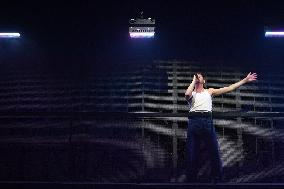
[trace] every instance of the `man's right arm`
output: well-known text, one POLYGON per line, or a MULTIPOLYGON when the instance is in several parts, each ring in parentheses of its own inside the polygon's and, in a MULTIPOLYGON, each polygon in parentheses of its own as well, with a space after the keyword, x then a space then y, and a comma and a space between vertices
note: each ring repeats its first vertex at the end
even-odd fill
POLYGON ((194 89, 196 81, 196 77, 194 74, 193 79, 191 83, 187 89, 185 93, 185 97, 188 102, 192 96, 192 93, 194 89))

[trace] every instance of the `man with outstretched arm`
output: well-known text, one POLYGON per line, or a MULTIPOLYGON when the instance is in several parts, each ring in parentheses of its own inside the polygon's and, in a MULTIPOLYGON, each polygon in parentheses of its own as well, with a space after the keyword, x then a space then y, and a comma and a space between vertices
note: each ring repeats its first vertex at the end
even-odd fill
POLYGON ((233 91, 242 85, 257 80, 257 73, 250 73, 243 79, 229 86, 217 89, 213 88, 206 89, 204 88, 205 80, 204 74, 199 72, 194 75, 192 81, 185 93, 185 97, 189 105, 188 127, 187 136, 186 148, 187 152, 186 167, 186 175, 189 182, 197 182, 198 166, 198 161, 200 158, 199 149, 201 142, 205 142, 205 144, 209 152, 211 164, 211 172, 212 178, 214 182, 221 182, 223 178, 223 171, 221 158, 220 156, 218 143, 217 141, 215 129, 213 125, 212 114, 212 97, 224 94, 233 91))

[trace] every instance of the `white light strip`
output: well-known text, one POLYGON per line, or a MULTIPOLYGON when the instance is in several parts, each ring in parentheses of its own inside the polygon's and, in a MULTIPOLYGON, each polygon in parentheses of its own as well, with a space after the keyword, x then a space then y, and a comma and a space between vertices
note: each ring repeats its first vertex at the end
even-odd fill
POLYGON ((272 31, 266 31, 265 33, 265 37, 284 37, 284 31, 270 32, 272 31))
POLYGON ((19 38, 21 36, 20 33, 0 33, 0 38, 19 38))
POLYGON ((155 32, 130 32, 130 37, 133 38, 153 38, 155 34, 155 32))

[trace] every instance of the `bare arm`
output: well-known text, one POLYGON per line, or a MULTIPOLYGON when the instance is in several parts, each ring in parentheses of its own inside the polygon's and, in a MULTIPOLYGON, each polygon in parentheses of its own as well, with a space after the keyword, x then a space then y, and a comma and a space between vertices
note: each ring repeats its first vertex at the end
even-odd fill
POLYGON ((187 89, 185 93, 185 97, 187 101, 192 97, 192 93, 194 89, 196 82, 196 77, 194 74, 193 79, 191 83, 187 89))
POLYGON ((247 77, 227 87, 219 88, 220 89, 209 88, 209 92, 212 96, 216 96, 226 93, 230 92, 236 89, 242 85, 249 82, 255 81, 257 78, 257 74, 255 73, 251 74, 251 72, 246 76, 247 77))

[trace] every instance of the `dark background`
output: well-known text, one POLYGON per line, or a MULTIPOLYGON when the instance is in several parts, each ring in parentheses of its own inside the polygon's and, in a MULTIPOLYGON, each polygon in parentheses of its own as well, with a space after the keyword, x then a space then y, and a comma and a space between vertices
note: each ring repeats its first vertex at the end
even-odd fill
POLYGON ((30 1, 9 1, 1 2, 0 13, 0 25, 1 31, 16 31, 22 33, 22 38, 15 40, 1 40, 1 57, 5 62, 18 61, 36 62, 66 66, 73 64, 74 66, 91 65, 103 67, 106 62, 116 66, 119 62, 155 59, 166 59, 214 61, 230 64, 282 68, 284 39, 268 39, 264 37, 265 28, 273 26, 280 28, 284 26, 284 3, 280 1, 271 1, 267 2, 248 0, 238 1, 115 1, 42 1, 38 2, 30 1), (129 38, 128 29, 128 20, 139 16, 139 11, 144 11, 144 16, 156 19, 156 34, 155 39, 139 40, 133 40, 129 38))
MULTIPOLYGON (((178 122, 179 132, 173 132, 173 121, 120 118, 113 118, 107 113, 119 111, 127 112, 142 111, 142 102, 148 103, 146 111, 173 112, 173 108, 169 109, 160 108, 159 105, 173 105, 172 94, 168 91, 169 83, 174 83, 173 73, 182 78, 175 89, 182 89, 191 80, 183 78, 195 71, 190 67, 193 59, 199 67, 209 64, 213 69, 209 73, 215 77, 221 76, 221 80, 212 81, 213 85, 233 83, 241 72, 245 74, 249 70, 258 72, 259 83, 254 83, 241 91, 245 95, 240 99, 234 96, 225 96, 229 103, 224 104, 218 103, 218 107, 239 108, 234 103, 242 100, 242 111, 262 111, 283 112, 283 83, 280 76, 271 77, 270 73, 259 73, 273 70, 283 73, 284 53, 284 39, 269 39, 264 37, 265 28, 270 26, 283 27, 284 19, 284 7, 282 1, 268 1, 264 2, 248 0, 228 1, 82 1, 1 1, 0 6, 0 32, 20 32, 23 36, 19 39, 0 39, 0 113, 10 113, 67 112, 85 111, 94 112, 103 111, 105 116, 101 118, 98 113, 93 119, 73 119, 60 118, 36 117, 24 119, 20 117, 2 118, 0 127, 1 169, 0 180, 5 181, 59 181, 134 182, 169 182, 174 174, 174 160, 182 169, 185 152, 185 139, 175 134, 186 132, 187 121, 178 122), (156 35, 155 39, 133 40, 128 37, 128 19, 137 17, 142 9, 146 17, 156 18, 156 35), (170 69, 160 69, 159 64, 148 67, 144 65, 159 59, 170 61, 164 65, 170 69), (188 67, 178 63, 176 70, 170 65, 176 60, 187 60, 188 67), (134 66, 132 70, 123 70, 128 66, 134 66), (151 162, 148 166, 145 161, 150 158, 151 162), (54 77, 53 73, 58 73, 60 77, 54 77), (175 154, 178 158, 173 155, 174 147, 177 151, 175 154), (239 65, 242 69, 233 69, 239 65), (225 68, 223 72, 217 68, 225 68), (53 75, 46 74, 49 70, 53 75)), ((256 174, 255 181, 282 183, 284 177, 282 120, 244 120, 251 124, 251 132, 243 133, 242 138, 247 155, 243 166, 238 164, 239 152, 237 148, 239 131, 237 127, 218 125, 219 132, 225 137, 224 143, 228 158, 234 160, 226 171, 227 180, 241 176, 248 181, 256 174)), ((187 105, 183 98, 184 94, 179 93, 178 105, 187 105)))

